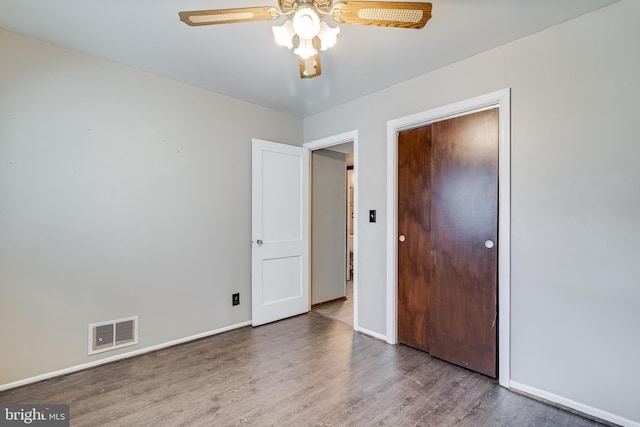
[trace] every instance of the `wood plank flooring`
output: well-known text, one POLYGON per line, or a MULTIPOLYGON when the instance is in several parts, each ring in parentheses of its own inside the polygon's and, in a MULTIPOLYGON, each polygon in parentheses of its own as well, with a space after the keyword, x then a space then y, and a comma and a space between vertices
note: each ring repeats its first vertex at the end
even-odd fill
POLYGON ((353 327, 353 281, 346 281, 346 300, 338 301, 326 304, 313 308, 313 312, 314 312, 326 317, 343 322, 353 327))
POLYGON ((394 346, 354 332, 350 326, 313 312, 256 328, 247 327, 129 359, 0 393, 1 403, 70 403, 70 417, 72 426, 397 426, 594 426, 595 422, 508 391, 489 378, 433 358, 427 354, 402 345, 394 346))

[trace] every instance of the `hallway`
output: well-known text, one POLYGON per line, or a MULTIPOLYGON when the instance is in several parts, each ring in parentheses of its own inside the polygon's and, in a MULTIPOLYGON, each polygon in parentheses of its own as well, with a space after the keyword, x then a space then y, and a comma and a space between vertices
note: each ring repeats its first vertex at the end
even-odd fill
POLYGON ((346 299, 325 304, 316 307, 312 309, 312 312, 319 314, 325 317, 345 323, 353 327, 353 281, 346 281, 346 299))

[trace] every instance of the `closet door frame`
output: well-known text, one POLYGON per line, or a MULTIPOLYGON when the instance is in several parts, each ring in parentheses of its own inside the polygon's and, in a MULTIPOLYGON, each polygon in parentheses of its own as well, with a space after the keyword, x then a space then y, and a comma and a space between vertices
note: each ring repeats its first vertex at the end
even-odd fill
POLYGON ((499 184, 498 209, 498 283, 498 380, 500 385, 508 388, 510 383, 510 216, 510 88, 501 90, 452 104, 392 120, 387 122, 387 278, 386 339, 389 344, 397 344, 397 263, 397 147, 398 133, 402 131, 425 126, 440 121, 495 107, 499 107, 499 167, 498 178, 499 184))

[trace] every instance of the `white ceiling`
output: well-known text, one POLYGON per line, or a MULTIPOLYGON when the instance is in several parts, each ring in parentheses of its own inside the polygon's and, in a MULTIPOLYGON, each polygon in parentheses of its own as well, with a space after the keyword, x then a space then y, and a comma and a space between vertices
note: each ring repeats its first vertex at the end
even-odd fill
POLYGON ((4 29, 234 97, 300 116, 307 116, 501 45, 613 3, 618 0, 433 0, 432 18, 423 30, 415 30, 347 25, 342 24, 336 47, 322 53, 322 76, 312 79, 300 80, 297 59, 293 52, 274 44, 271 28, 284 20, 190 27, 178 20, 178 11, 257 6, 277 6, 276 0, 0 0, 0 27, 4 29))

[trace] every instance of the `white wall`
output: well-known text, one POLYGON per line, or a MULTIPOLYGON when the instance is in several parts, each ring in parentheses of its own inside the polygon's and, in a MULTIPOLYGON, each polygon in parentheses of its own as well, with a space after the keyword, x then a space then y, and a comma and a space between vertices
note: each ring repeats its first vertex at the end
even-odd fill
POLYGON ((345 281, 346 273, 346 198, 347 194, 346 185, 346 154, 324 149, 312 151, 312 174, 311 185, 312 191, 311 198, 312 202, 311 239, 311 303, 315 304, 340 298, 346 295, 345 281))
POLYGON ((512 246, 511 357, 513 385, 594 412, 602 411, 622 423, 640 422, 638 395, 640 348, 640 272, 637 268, 640 237, 640 128, 637 101, 640 97, 640 55, 638 50, 640 1, 625 0, 526 38, 305 119, 304 128, 305 142, 354 129, 359 129, 360 181, 359 196, 360 228, 360 326, 385 335, 385 233, 386 121, 508 87, 512 88, 512 179, 512 246), (378 223, 370 224, 365 216, 369 209, 378 209, 378 223))
POLYGON ((229 326, 250 320, 250 217, 251 137, 300 145, 302 136, 302 120, 298 118, 9 33, 0 30, 0 263, 0 385, 110 356, 229 326), (139 314, 139 345, 97 356, 87 356, 87 324, 139 314), (231 307, 231 294, 241 293, 241 306, 231 307))

